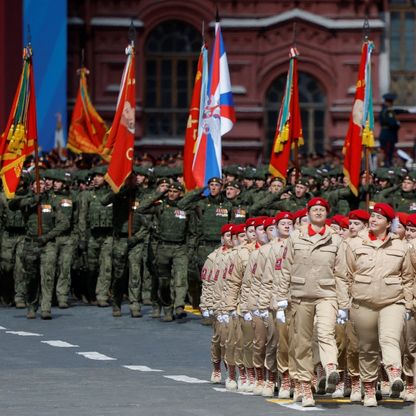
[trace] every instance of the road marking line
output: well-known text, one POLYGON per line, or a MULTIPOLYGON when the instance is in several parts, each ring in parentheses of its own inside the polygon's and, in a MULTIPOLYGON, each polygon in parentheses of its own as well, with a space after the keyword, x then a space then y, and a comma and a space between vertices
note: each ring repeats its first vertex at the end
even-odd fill
POLYGON ((139 365, 124 365, 122 366, 133 371, 150 372, 163 372, 163 370, 157 369, 153 369, 147 366, 139 365))
POLYGON ((253 396, 254 394, 251 392, 242 392, 237 390, 235 391, 229 391, 225 388, 213 387, 213 390, 220 392, 225 392, 238 394, 243 395, 253 396))
POLYGON ((200 384, 205 383, 209 383, 209 381, 186 376, 187 375, 171 375, 169 376, 163 376, 166 378, 174 380, 188 383, 200 384))
POLYGON ((296 403, 289 404, 285 403, 278 403, 280 406, 294 410, 301 411, 317 411, 322 412, 328 410, 321 407, 302 407, 300 404, 296 403))
POLYGON ((34 332, 18 331, 5 331, 5 333, 10 334, 21 336, 33 336, 42 337, 43 335, 44 334, 32 333, 34 332))
POLYGON ((97 360, 101 361, 108 360, 118 360, 115 358, 113 358, 97 352, 76 352, 76 354, 83 356, 86 358, 93 360, 97 360))
POLYGON ((2 326, 0 326, 0 330, 6 330, 6 328, 2 326))
POLYGON ((49 345, 53 347, 68 348, 76 348, 80 346, 78 345, 74 345, 64 341, 56 340, 50 340, 46 341, 42 341, 40 342, 49 345))

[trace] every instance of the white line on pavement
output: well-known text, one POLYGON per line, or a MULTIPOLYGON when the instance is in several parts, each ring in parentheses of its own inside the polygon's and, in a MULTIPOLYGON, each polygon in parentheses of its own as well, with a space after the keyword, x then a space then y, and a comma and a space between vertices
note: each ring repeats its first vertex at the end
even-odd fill
POLYGON ((322 412, 328 410, 321 407, 302 407, 300 404, 296 403, 278 403, 279 405, 293 410, 302 411, 317 411, 322 412))
POLYGON ((251 392, 243 392, 236 390, 238 391, 230 391, 226 390, 226 388, 213 387, 213 390, 220 392, 227 392, 234 393, 242 395, 247 395, 252 396, 255 395, 251 392))
POLYGON ((163 377, 177 381, 179 381, 189 383, 200 384, 205 383, 209 383, 209 381, 186 376, 187 375, 168 375, 170 376, 165 376, 163 377))
POLYGON ((42 341, 40 342, 54 347, 67 348, 76 348, 80 346, 78 345, 74 345, 64 341, 58 340, 50 340, 46 341, 42 341))
POLYGON ((123 367, 124 367, 131 370, 145 372, 163 372, 163 370, 157 369, 153 369, 147 366, 139 365, 123 365, 123 367))
POLYGON ((0 330, 5 330, 6 328, 2 326, 0 326, 0 330))
POLYGON ((10 334, 21 336, 35 336, 39 337, 43 336, 43 334, 33 333, 34 332, 17 331, 5 331, 5 333, 10 334))
POLYGON ((113 358, 97 352, 76 352, 76 354, 83 356, 86 358, 93 360, 98 360, 102 361, 107 360, 118 360, 115 358, 113 358))

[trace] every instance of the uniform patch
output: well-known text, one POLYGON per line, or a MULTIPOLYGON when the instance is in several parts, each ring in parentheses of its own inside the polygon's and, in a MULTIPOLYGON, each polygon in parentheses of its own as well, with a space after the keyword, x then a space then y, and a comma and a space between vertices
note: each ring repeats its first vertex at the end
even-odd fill
POLYGON ((253 265, 251 272, 253 274, 255 274, 257 267, 257 263, 253 265))
POLYGON ((52 206, 48 204, 43 205, 42 203, 41 208, 42 212, 43 212, 47 213, 52 212, 52 206))
POLYGON ((277 258, 275 264, 275 270, 281 270, 282 264, 282 258, 277 258))
POLYGON ((177 208, 174 212, 175 217, 179 219, 186 219, 186 215, 185 211, 183 211, 178 209, 177 208))
POLYGON ((223 275, 222 277, 225 281, 227 274, 228 268, 227 268, 223 271, 223 275))
POLYGON ((201 272, 201 280, 206 280, 207 269, 205 268, 203 268, 201 272))
POLYGON ((60 206, 65 207, 72 207, 73 203, 72 200, 68 199, 62 199, 60 203, 60 206))
POLYGON ((219 217, 228 217, 228 209, 224 208, 217 208, 216 211, 216 216, 219 217))
POLYGON ((219 276, 220 271, 218 269, 215 274, 214 281, 217 281, 219 276))
POLYGON ((231 275, 234 268, 234 264, 231 264, 229 267, 228 273, 231 275))

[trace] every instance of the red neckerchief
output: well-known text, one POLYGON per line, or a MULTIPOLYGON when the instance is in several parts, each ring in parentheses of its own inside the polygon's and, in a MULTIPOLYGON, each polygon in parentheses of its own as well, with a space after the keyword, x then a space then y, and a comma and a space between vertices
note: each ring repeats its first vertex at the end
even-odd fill
POLYGON ((318 232, 317 232, 313 229, 311 224, 309 224, 308 227, 308 235, 311 236, 311 237, 316 235, 317 234, 323 236, 325 232, 325 226, 318 232))
POLYGON ((256 241, 255 248, 255 249, 259 249, 261 246, 258 241, 256 241))
MULTIPOLYGON (((373 231, 369 231, 369 234, 368 235, 370 240, 373 241, 377 240, 377 237, 371 232, 373 231)), ((387 239, 387 234, 385 237, 381 239, 381 241, 385 241, 386 237, 387 239)))

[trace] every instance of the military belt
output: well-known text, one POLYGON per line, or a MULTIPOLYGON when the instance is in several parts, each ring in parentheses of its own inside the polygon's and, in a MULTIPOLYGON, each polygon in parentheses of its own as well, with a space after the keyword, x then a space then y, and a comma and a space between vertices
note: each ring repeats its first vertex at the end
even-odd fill
POLYGON ((167 241, 161 240, 160 243, 162 245, 181 245, 185 244, 185 241, 167 241))
POLYGON ((95 237, 100 236, 108 235, 112 234, 112 228, 95 228, 91 229, 91 235, 95 237))

